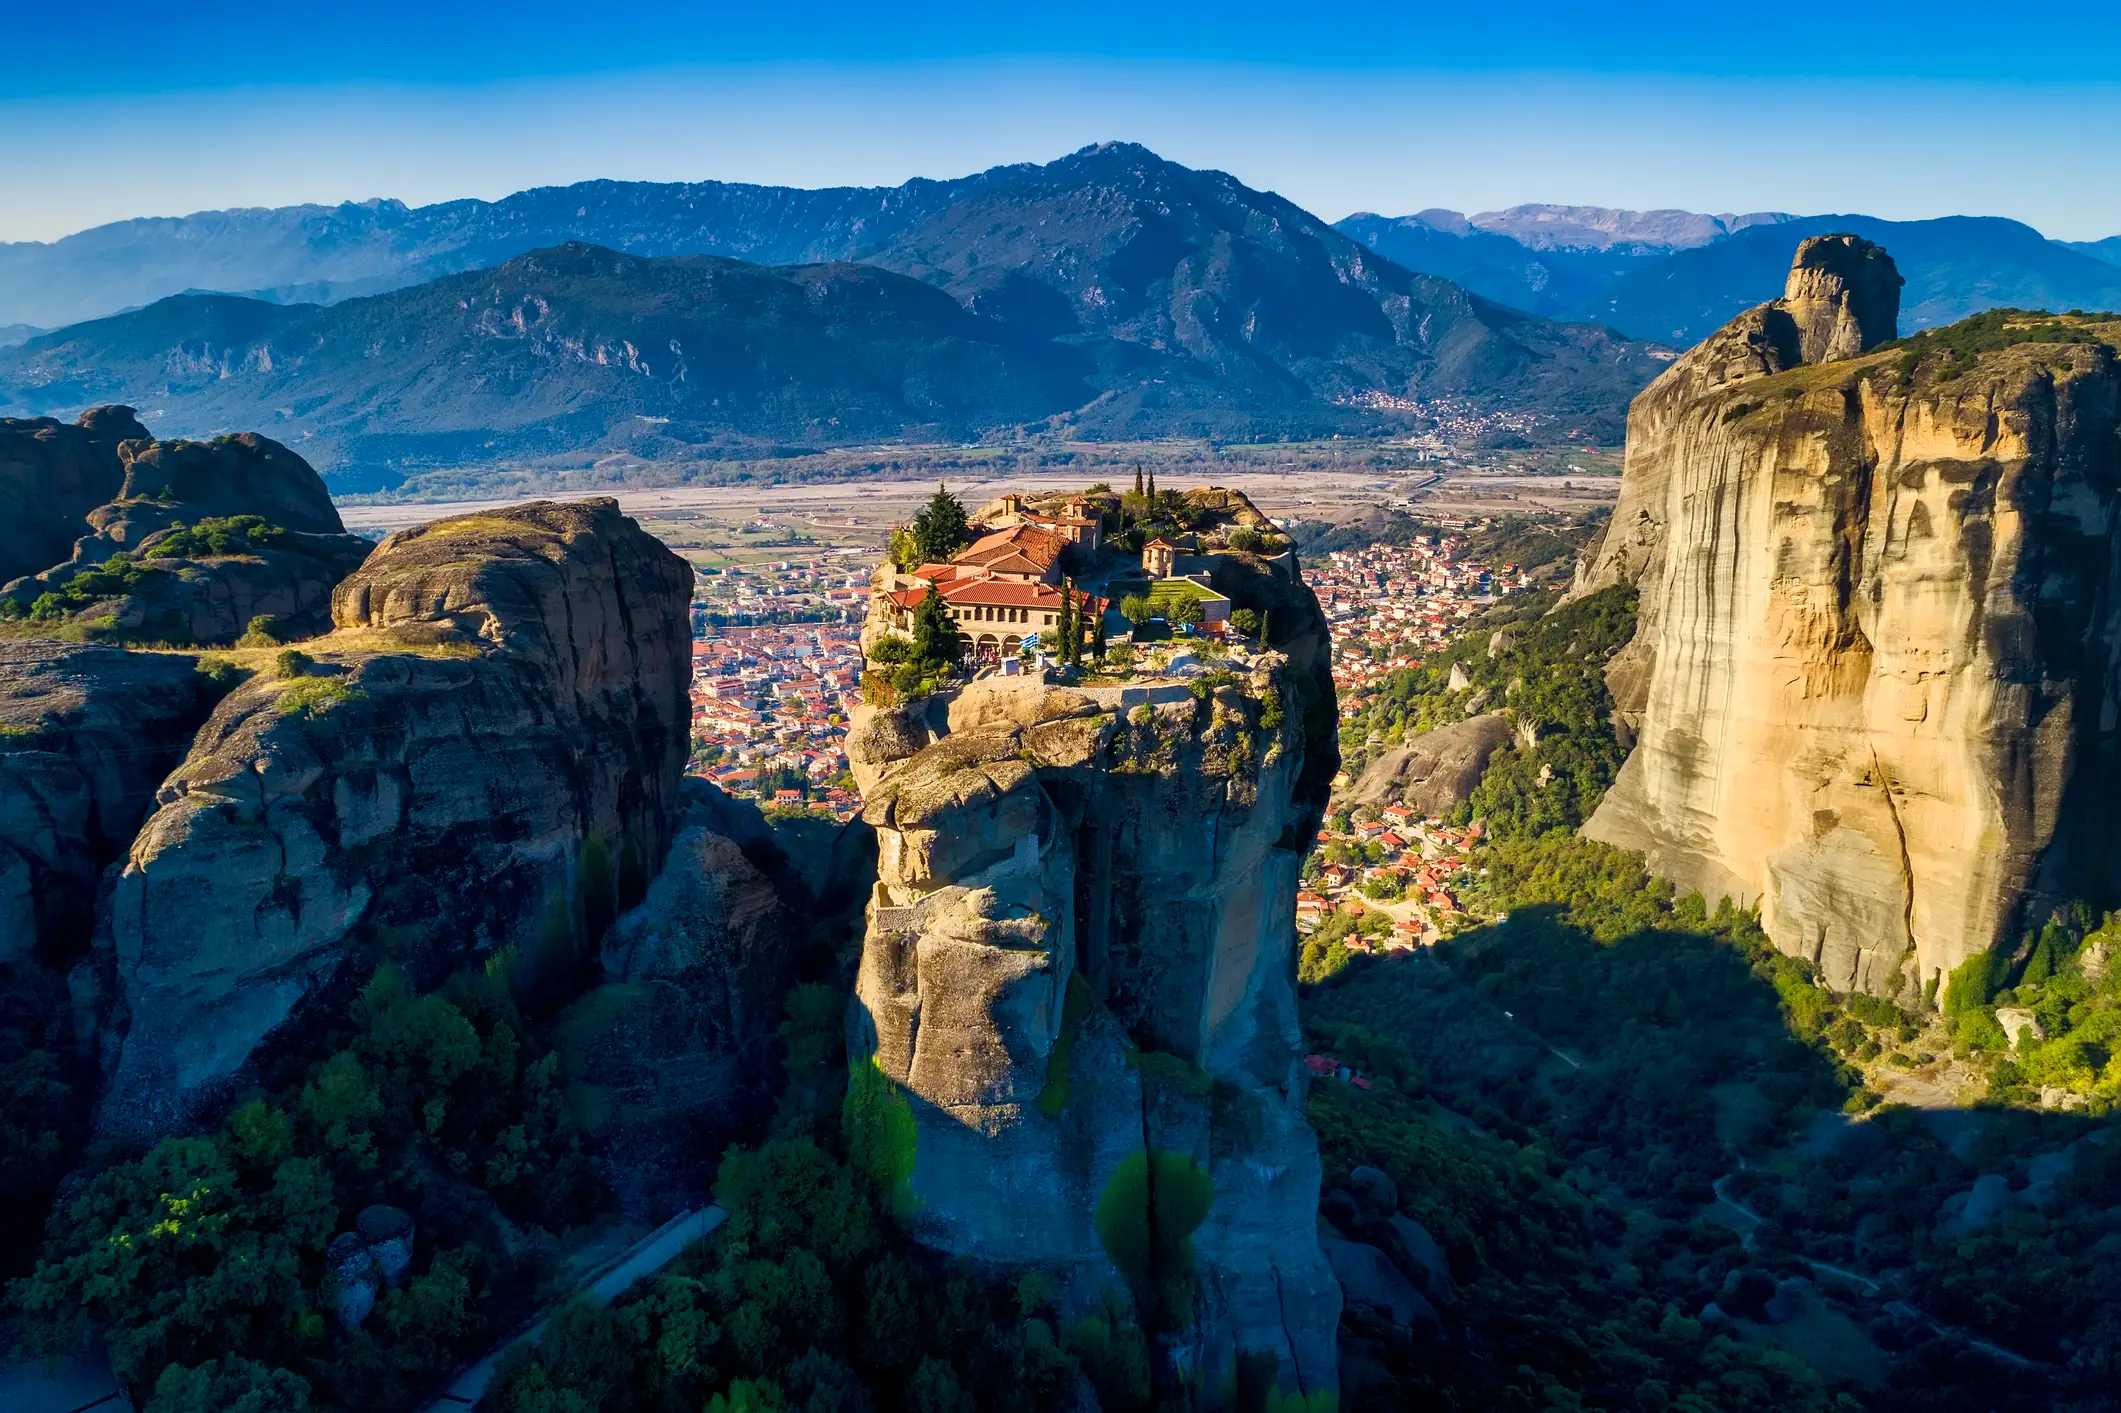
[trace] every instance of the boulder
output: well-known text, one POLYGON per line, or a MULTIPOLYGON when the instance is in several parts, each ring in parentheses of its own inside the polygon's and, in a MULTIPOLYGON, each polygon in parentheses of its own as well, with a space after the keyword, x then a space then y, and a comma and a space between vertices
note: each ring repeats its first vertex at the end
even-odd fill
POLYGON ((1996 1019, 2003 1030, 2011 1047, 2016 1048, 2019 1044, 2022 1036, 2029 1036, 2032 1041, 2041 1041, 2047 1038, 2044 1027, 2033 1011, 2023 1007, 2001 1007, 1996 1010, 1996 1019))
POLYGON ((1763 1319, 1766 1305, 1776 1295, 1777 1283, 1767 1272, 1754 1268, 1737 1268, 1728 1273, 1716 1299, 1716 1304, 1731 1317, 1759 1321, 1763 1319))
POLYGON ((341 1327, 350 1330, 360 1327, 373 1311, 382 1283, 372 1252, 356 1231, 337 1234, 328 1245, 325 1256, 326 1273, 325 1295, 341 1327))
POLYGON ((1349 1189, 1367 1216, 1374 1220, 1383 1220, 1396 1213, 1398 1206, 1398 1194, 1396 1186, 1388 1175, 1378 1168, 1362 1165, 1352 1169, 1349 1175, 1349 1189))
POLYGON ((1832 234, 1807 238, 1797 247, 1781 304, 1796 329, 1799 363, 1816 364, 1854 357, 1896 337, 1901 288, 1906 284, 1885 249, 1854 235, 1832 234))
POLYGON ((411 1214, 402 1208, 386 1204, 373 1204, 363 1209, 356 1218, 356 1232, 365 1245, 384 1288, 396 1288, 408 1274, 413 1259, 415 1227, 411 1214))
POLYGON ((119 450, 125 478, 114 504, 90 516, 93 525, 123 548, 136 547, 143 534, 166 528, 165 507, 178 506, 195 518, 220 518, 251 514, 291 531, 322 535, 344 534, 344 525, 321 479, 304 459, 280 443, 254 433, 239 433, 203 442, 180 439, 124 444, 119 450))
POLYGON ((1813 1282, 1801 1276, 1793 1276, 1778 1282, 1773 1295, 1763 1303, 1760 1317, 1763 1323, 1774 1325, 1787 1323, 1802 1314, 1807 1300, 1813 1289, 1813 1282))
POLYGON ((1398 1326, 1411 1329, 1420 1324, 1440 1329, 1442 1321, 1435 1309, 1411 1280, 1374 1246, 1349 1240, 1321 1223, 1318 1241, 1348 1306, 1368 1310, 1398 1326))
POLYGON ((1510 719, 1498 713, 1487 713, 1438 727, 1386 752, 1365 769, 1345 796, 1350 803, 1375 807, 1398 801, 1430 817, 1443 816, 1469 801, 1494 751, 1511 739, 1510 719))
POLYGON ((637 900, 677 831, 688 730, 690 568, 606 501, 539 503, 433 523, 392 537, 336 592, 334 633, 307 645, 316 666, 297 678, 256 677, 223 700, 161 792, 113 889, 106 960, 119 1001, 111 1023, 116 1052, 98 1125, 122 1142, 150 1142, 234 1091, 263 1045, 302 1034, 299 1017, 362 981, 345 966, 356 957, 392 956, 419 987, 513 945, 520 982, 534 988, 581 973, 618 908, 637 900))
POLYGON ((778 1068, 775 1037, 800 930, 775 887, 737 842, 691 822, 678 835, 643 903, 620 918, 604 942, 602 958, 607 984, 588 993, 568 1010, 561 1025, 571 1050, 579 1056, 579 1077, 609 1096, 614 1118, 602 1162, 623 1210, 646 1221, 706 1198, 718 1143, 769 1111, 778 1068))
POLYGON ((1987 1174, 1980 1177, 1969 1191, 1948 1197, 1939 1209, 1938 1234, 1949 1237, 1970 1234, 1985 1228, 2011 1207, 2012 1195, 2007 1178, 1999 1174, 1987 1174))
POLYGON ((1398 1258, 1401 1264, 1436 1304, 1448 1307, 1455 1306, 1460 1299, 1446 1259, 1433 1237, 1423 1225, 1397 1212, 1386 1219, 1391 1240, 1382 1247, 1398 1258))

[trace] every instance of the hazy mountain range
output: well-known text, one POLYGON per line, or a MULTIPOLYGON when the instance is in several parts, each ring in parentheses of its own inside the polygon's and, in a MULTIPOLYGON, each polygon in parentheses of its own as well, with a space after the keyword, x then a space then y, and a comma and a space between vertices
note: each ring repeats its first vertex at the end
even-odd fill
MULTIPOLYGON (((1598 326, 1539 320, 1394 264, 1281 198, 1112 143, 1052 162, 876 193, 810 193, 754 188, 693 189, 684 225, 775 263, 858 249, 864 262, 780 265, 698 256, 648 258, 578 242, 332 306, 191 293, 40 336, 0 354, 0 411, 19 415, 121 400, 180 434, 252 426, 299 445, 344 490, 389 483, 409 468, 588 449, 670 456, 680 447, 766 449, 971 435, 1033 425, 1089 436, 1279 437, 1374 431, 1406 395, 1537 413, 1556 434, 1611 441, 1630 397, 1671 355, 1598 326)), ((531 192, 445 256, 481 267, 513 241, 546 241, 560 212, 588 210, 585 197, 531 192)), ((655 250, 680 239, 667 188, 596 184, 622 244, 655 250)), ((397 234, 368 246, 442 261, 431 224, 419 243, 397 234)), ((214 227, 219 241, 238 228, 287 230, 258 214, 214 227)), ((329 266, 337 276, 380 280, 373 261, 329 266)), ((304 240, 345 253, 311 228, 304 240)))
MULTIPOLYGON (((415 208, 391 201, 217 211, 113 223, 48 243, 0 244, 0 347, 48 329, 137 307, 176 293, 237 292, 279 303, 332 303, 499 263, 532 250, 580 241, 643 256, 711 254, 775 266, 885 257, 910 233, 947 210, 1017 186, 1045 168, 1023 163, 952 180, 918 179, 897 187, 805 189, 729 183, 590 182, 524 191, 495 202, 462 200, 415 208)), ((1359 212, 1334 225, 1410 270, 1454 280, 1482 296, 1549 317, 1604 320, 1632 336, 1692 342, 1733 312, 1774 295, 1796 241, 1825 229, 1850 229, 1890 243, 1910 282, 1906 327, 1928 327, 2001 303, 2094 307, 2121 303, 2121 235, 2094 242, 2051 242, 2023 224, 1995 218, 1892 222, 1857 214, 1802 216, 1776 212, 1719 215, 1534 204, 1468 216, 1439 208, 1394 218, 1359 212), (1733 240, 1746 255, 1718 260, 1698 253, 1733 240)))
POLYGON ((2075 245, 2049 240, 2027 225, 2001 218, 1957 216, 1899 223, 1857 214, 1705 216, 1676 211, 1635 212, 1590 208, 1531 206, 1467 217, 1451 211, 1428 211, 1397 219, 1361 213, 1337 223, 1338 228, 1405 266, 1444 276, 1486 297, 1551 317, 1602 322, 1632 335, 1685 346, 1697 341, 1739 312, 1778 294, 1796 246, 1808 236, 1838 231, 1857 233, 1888 247, 1907 281, 1900 320, 1903 333, 1949 323, 1982 309, 2004 306, 2057 309, 2121 307, 2121 237, 2075 245))
POLYGON ((2066 246, 2008 219, 1951 217, 1931 221, 1529 205, 1468 216, 1444 210, 1326 222, 1275 195, 1120 142, 947 181, 817 190, 745 185, 594 182, 414 208, 389 200, 120 222, 48 244, 0 244, 0 413, 70 413, 94 401, 129 401, 178 434, 257 426, 301 445, 341 488, 389 483, 410 467, 566 452, 748 449, 968 437, 1027 427, 1087 436, 1279 437, 1374 432, 1441 398, 1473 414, 1532 413, 1544 434, 1616 441, 1627 400, 1678 347, 1780 290, 1792 251, 1806 235, 1848 229, 1887 245, 1907 278, 1902 329, 1939 325, 1984 307, 2121 308, 2121 238, 2066 246))

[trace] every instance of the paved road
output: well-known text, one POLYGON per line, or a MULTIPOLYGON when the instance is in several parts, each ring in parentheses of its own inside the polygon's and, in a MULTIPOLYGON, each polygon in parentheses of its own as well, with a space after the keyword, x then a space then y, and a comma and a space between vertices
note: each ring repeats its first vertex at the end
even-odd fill
MULTIPOLYGON (((727 1214, 719 1207, 711 1206, 681 1214, 640 1240, 593 1273, 567 1300, 585 1295, 609 1304, 638 1281, 670 1264, 690 1244, 707 1236, 722 1224, 727 1214)), ((423 1413, 460 1413, 478 1402, 492 1378, 499 1358, 515 1345, 540 1339, 551 1312, 505 1339, 481 1359, 460 1372, 443 1393, 427 1406, 423 1413)))
POLYGON ((0 1410, 17 1413, 133 1413, 134 1405, 120 1389, 101 1345, 54 1367, 48 1367, 43 1359, 34 1357, 0 1368, 0 1410))

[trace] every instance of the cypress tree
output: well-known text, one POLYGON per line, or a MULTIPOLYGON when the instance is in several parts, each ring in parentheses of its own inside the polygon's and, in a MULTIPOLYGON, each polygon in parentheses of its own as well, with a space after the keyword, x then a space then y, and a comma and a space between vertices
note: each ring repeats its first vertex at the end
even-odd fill
POLYGON ((1104 659, 1107 651, 1105 617, 1103 611, 1086 606, 1092 614, 1093 654, 1100 662, 1104 659))
POLYGON ((1152 472, 1147 475, 1146 494, 1151 518, 1154 518, 1156 495, 1154 473, 1152 472))
POLYGON ((1058 627, 1059 653, 1063 665, 1073 669, 1078 659, 1079 630, 1074 611, 1074 591, 1072 578, 1064 577, 1062 588, 1062 601, 1058 627))
POLYGON ((1142 496, 1145 492, 1142 466, 1138 463, 1136 469, 1135 485, 1134 489, 1137 496, 1142 496))

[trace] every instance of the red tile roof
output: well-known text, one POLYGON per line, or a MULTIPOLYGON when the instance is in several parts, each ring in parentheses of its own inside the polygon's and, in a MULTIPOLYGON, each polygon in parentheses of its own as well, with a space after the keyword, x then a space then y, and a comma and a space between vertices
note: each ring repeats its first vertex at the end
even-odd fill
MULTIPOLYGON (((952 605, 1024 607, 1058 612, 1062 590, 1048 584, 989 579, 968 579, 937 586, 937 591, 952 605)), ((1107 601, 1077 590, 1076 603, 1092 611, 1103 611, 1107 601)))
POLYGON ((983 537, 953 558, 953 565, 982 567, 990 572, 1044 574, 1057 562, 1067 541, 1056 534, 1029 525, 1019 525, 983 537))

